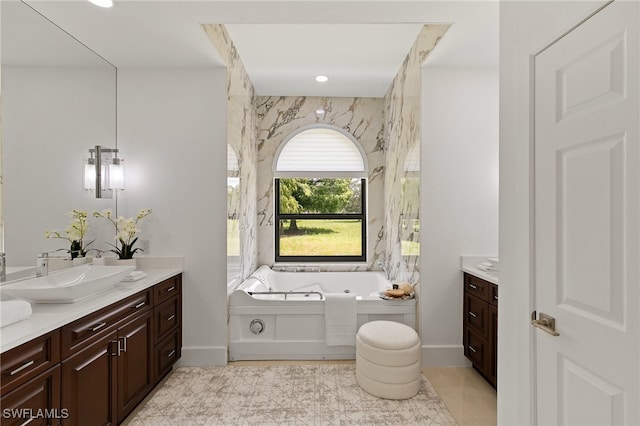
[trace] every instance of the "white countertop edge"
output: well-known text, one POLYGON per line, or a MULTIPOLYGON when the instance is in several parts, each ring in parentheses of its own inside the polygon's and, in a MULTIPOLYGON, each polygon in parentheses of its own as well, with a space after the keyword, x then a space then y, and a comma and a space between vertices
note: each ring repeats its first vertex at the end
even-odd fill
POLYGON ((475 266, 479 264, 487 261, 487 258, 493 256, 461 256, 460 259, 461 270, 477 277, 485 280, 494 284, 499 285, 499 271, 490 272, 481 270, 475 266))
POLYGON ((32 303, 32 314, 28 319, 0 328, 0 353, 3 353, 20 345, 61 327, 105 307, 124 299, 174 276, 183 272, 182 266, 178 267, 160 268, 137 268, 149 274, 146 278, 133 282, 121 282, 111 289, 78 302, 70 304, 40 304, 32 303))
POLYGON ((489 282, 494 284, 499 285, 499 279, 496 275, 490 274, 477 268, 473 267, 463 266, 462 271, 470 274, 489 282))

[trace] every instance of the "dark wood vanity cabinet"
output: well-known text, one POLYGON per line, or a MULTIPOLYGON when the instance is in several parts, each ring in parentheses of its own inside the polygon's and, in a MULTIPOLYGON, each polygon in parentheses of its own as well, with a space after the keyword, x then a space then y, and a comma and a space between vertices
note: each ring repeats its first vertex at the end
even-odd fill
POLYGON ((154 289, 154 299, 155 303, 154 312, 154 377, 156 382, 160 381, 171 369, 176 360, 181 357, 182 335, 181 318, 182 320, 181 276, 177 276, 173 278, 157 285, 154 289))
POLYGON ((497 384, 497 334, 498 314, 497 310, 498 296, 498 286, 468 273, 464 273, 463 328, 463 336, 464 354, 471 361, 473 366, 494 388, 497 384))
MULTIPOLYGON (((2 408, 27 409, 24 413, 37 413, 38 408, 57 415, 54 419, 38 418, 30 424, 94 425, 115 425, 121 423, 171 369, 181 354, 181 275, 177 275, 154 286, 106 307, 2 354, 2 408)), ((29 418, 3 417, 2 424, 22 424, 29 418)))

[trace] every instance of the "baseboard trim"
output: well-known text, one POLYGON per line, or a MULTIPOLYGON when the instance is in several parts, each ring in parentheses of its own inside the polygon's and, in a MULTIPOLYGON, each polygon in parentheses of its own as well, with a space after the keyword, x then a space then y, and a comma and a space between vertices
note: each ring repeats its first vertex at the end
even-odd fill
POLYGON ((463 345, 422 345, 422 367, 470 367, 471 365, 470 361, 464 356, 463 345))
MULTIPOLYGON (((463 345, 423 345, 421 350, 423 367, 470 367, 472 363, 464 356, 463 345)), ((227 346, 219 347, 182 347, 182 357, 177 362, 176 367, 223 366, 227 364, 227 346)))
POLYGON ((208 347, 184 347, 183 345, 181 352, 181 358, 176 362, 176 367, 195 367, 218 366, 223 366, 227 364, 227 347, 225 346, 220 347, 216 346, 208 347))

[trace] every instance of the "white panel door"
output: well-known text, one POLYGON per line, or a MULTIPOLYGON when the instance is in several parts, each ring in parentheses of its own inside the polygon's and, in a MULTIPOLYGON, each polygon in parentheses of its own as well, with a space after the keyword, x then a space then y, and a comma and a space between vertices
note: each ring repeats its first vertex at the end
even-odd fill
POLYGON ((557 337, 537 328, 534 334, 536 381, 536 417, 539 425, 640 425, 640 408, 639 225, 640 221, 639 200, 639 71, 638 64, 640 3, 615 1, 539 53, 534 59, 535 132, 534 137, 534 232, 535 310, 555 317, 557 337))

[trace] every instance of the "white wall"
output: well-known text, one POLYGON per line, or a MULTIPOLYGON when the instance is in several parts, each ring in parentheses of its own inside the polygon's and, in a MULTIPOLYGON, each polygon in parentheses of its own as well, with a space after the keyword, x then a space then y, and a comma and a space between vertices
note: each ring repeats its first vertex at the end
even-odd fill
POLYGON ((128 217, 135 215, 140 209, 150 208, 154 211, 142 224, 141 238, 149 241, 149 256, 177 255, 186 257, 183 279, 183 355, 179 365, 224 365, 226 361, 227 331, 226 301, 226 68, 197 69, 118 69, 118 145, 125 160, 126 190, 118 200, 119 214, 128 217))
POLYGON ((534 398, 532 328, 529 323, 530 312, 533 308, 530 247, 531 211, 531 148, 530 137, 531 131, 530 66, 532 56, 603 5, 604 1, 552 1, 504 2, 500 3, 500 260, 501 276, 498 341, 498 424, 511 425, 534 424, 534 398))
POLYGON ((422 73, 421 255, 420 324, 424 366, 452 366, 469 365, 463 354, 462 318, 463 291, 460 255, 495 256, 498 251, 498 70, 480 69, 423 68, 422 73))

